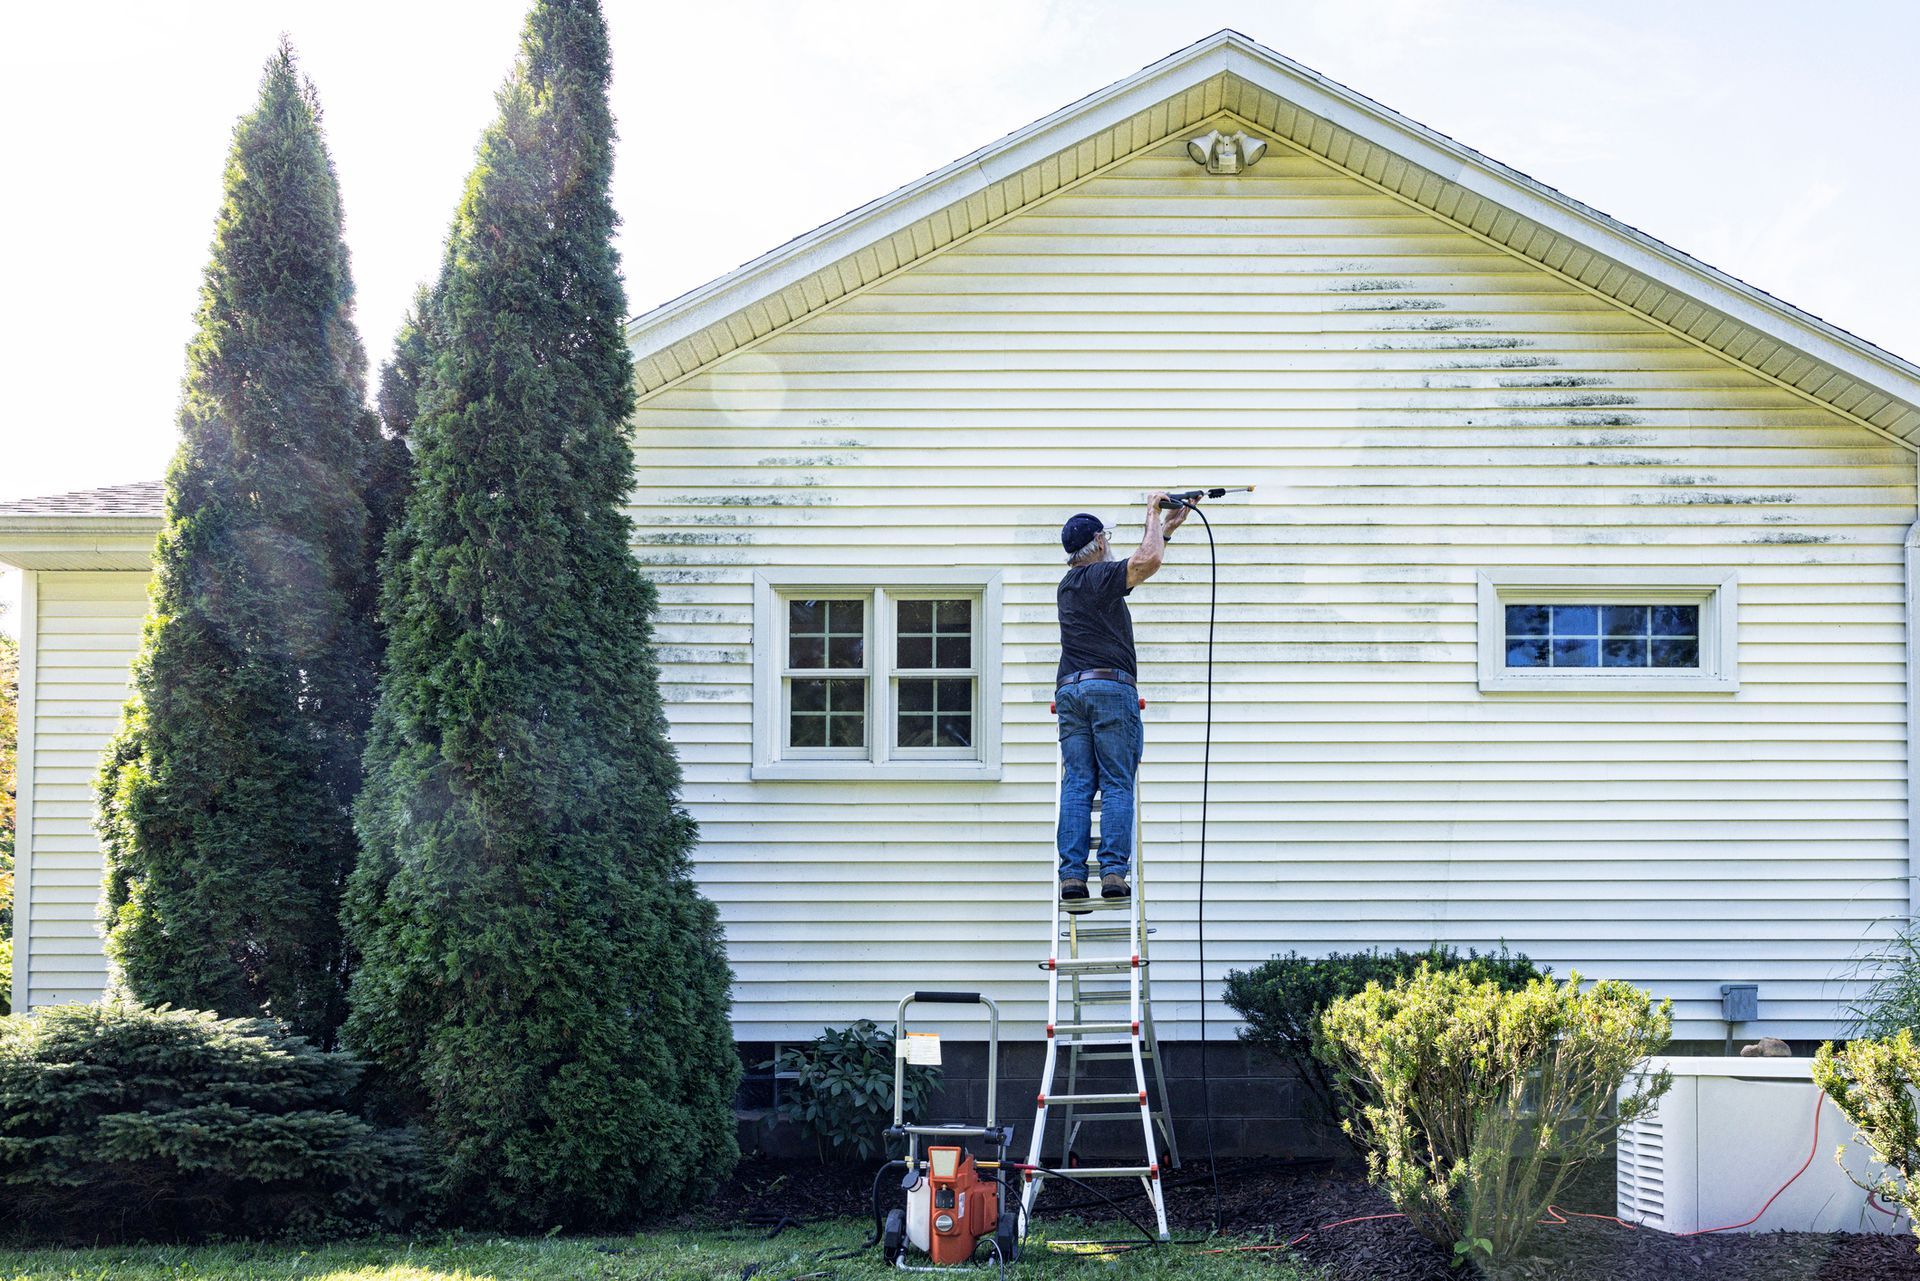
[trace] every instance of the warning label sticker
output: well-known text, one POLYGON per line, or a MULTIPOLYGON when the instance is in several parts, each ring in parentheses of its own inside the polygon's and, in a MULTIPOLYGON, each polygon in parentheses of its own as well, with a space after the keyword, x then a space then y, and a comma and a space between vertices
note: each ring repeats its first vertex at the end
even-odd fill
POLYGON ((941 1062, 940 1038, 937 1033, 921 1032, 909 1032, 896 1047, 897 1056, 906 1059, 909 1064, 928 1066, 939 1066, 941 1062))

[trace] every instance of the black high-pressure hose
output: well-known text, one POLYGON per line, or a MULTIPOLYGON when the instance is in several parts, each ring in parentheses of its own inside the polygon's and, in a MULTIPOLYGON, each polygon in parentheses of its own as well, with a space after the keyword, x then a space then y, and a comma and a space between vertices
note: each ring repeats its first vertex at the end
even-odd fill
POLYGON ((1213 525, 1197 503, 1188 503, 1186 510, 1200 518, 1200 528, 1206 529, 1206 558, 1208 562, 1208 587, 1206 591, 1206 732, 1200 741, 1200 877, 1194 888, 1194 940, 1200 968, 1200 1103, 1206 1115, 1206 1167, 1213 1178, 1213 1226, 1207 1237, 1219 1232, 1219 1162, 1213 1155, 1213 1078, 1209 1071, 1206 1047, 1206 806, 1208 787, 1213 777, 1213 615, 1219 611, 1219 551, 1213 547, 1213 525))

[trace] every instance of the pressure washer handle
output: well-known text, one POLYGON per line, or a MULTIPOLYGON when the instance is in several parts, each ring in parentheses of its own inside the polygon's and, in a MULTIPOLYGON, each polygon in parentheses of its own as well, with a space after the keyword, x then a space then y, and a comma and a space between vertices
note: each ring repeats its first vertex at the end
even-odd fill
POLYGON ((1244 487, 1217 487, 1168 493, 1164 496, 1168 502, 1162 506, 1188 507, 1201 498, 1219 498, 1229 493, 1253 492, 1254 486, 1244 487))
POLYGON ((976 992, 938 991, 915 991, 909 999, 914 1002, 972 1004, 980 1003, 980 994, 976 992))

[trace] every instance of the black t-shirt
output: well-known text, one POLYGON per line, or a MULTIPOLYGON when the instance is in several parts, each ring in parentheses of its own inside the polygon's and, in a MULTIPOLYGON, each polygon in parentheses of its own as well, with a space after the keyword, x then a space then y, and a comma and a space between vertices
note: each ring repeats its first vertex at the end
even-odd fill
POLYGON ((1056 591, 1062 650, 1056 681, 1078 671, 1102 668, 1114 669, 1138 676, 1130 613, 1124 599, 1131 591, 1127 581, 1128 562, 1122 559, 1113 559, 1067 570, 1056 591))

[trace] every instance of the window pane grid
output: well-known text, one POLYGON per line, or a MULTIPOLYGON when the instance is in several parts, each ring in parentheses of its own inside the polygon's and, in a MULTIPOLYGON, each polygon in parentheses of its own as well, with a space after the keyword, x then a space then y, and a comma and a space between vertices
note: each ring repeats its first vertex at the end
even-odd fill
POLYGON ((1505 667, 1512 668, 1698 669, 1700 665, 1699 604, 1526 603, 1505 606, 1505 667))
POLYGON ((841 754, 865 752, 867 744, 867 598, 803 598, 787 600, 786 677, 787 691, 787 743, 790 748, 830 751, 841 754))
POLYGON ((974 652, 975 601, 970 598, 905 598, 895 601, 895 748, 906 752, 967 755, 973 752, 977 671, 974 652))

